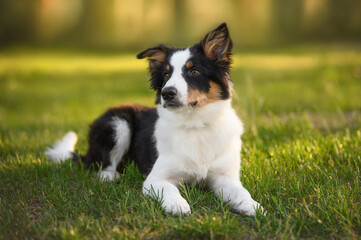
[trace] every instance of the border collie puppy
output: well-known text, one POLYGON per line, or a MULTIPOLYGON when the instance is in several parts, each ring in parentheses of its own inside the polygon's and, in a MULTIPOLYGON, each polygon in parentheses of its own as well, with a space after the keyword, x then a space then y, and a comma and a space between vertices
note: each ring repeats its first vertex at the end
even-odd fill
POLYGON ((76 161, 80 161, 88 167, 94 169, 100 168, 99 176, 103 180, 113 181, 119 175, 116 170, 123 159, 131 159, 146 178, 143 184, 143 194, 158 200, 166 211, 174 215, 187 215, 191 213, 190 207, 177 188, 180 181, 189 182, 204 180, 207 184, 223 201, 228 202, 237 212, 247 215, 255 215, 260 205, 252 199, 251 195, 242 185, 240 181, 240 168, 241 136, 243 132, 243 125, 231 105, 232 82, 230 78, 230 69, 232 42, 226 24, 224 23, 214 30, 207 34, 203 40, 191 47, 183 48, 173 48, 162 45, 147 49, 137 55, 138 59, 147 58, 149 62, 150 80, 151 88, 156 91, 156 100, 157 108, 151 108, 135 105, 128 105, 111 108, 91 125, 89 136, 89 149, 85 156, 78 157, 74 152, 74 146, 77 140, 75 133, 70 132, 58 143, 46 153, 49 158, 61 162, 71 157, 76 161))

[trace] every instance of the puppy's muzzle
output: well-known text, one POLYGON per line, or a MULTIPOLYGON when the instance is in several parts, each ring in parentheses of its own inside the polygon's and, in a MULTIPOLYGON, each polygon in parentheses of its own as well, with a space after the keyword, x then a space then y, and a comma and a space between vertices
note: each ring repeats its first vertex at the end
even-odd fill
POLYGON ((178 92, 176 88, 172 87, 167 87, 163 89, 161 93, 162 96, 165 101, 170 101, 174 100, 178 92))
POLYGON ((178 94, 178 92, 176 88, 174 87, 167 87, 162 90, 161 95, 164 100, 164 102, 163 107, 165 108, 169 107, 173 108, 177 108, 181 106, 182 105, 177 96, 178 94))

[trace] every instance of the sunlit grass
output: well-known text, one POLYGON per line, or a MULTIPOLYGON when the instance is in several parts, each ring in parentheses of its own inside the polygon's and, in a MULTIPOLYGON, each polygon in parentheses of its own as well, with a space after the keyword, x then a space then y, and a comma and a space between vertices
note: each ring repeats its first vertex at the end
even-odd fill
POLYGON ((72 56, 59 54, 33 53, 32 54, 13 56, 0 55, 0 73, 3 73, 7 71, 20 71, 24 72, 41 71, 45 73, 51 73, 55 71, 61 73, 87 72, 88 73, 103 73, 127 71, 142 71, 146 66, 146 62, 136 59, 135 54, 129 54, 125 55, 121 54, 112 56, 85 55, 79 55, 75 54, 72 56))
POLYGON ((45 148, 69 130, 79 133, 78 151, 83 154, 87 148, 87 133, 89 124, 110 106, 126 103, 137 103, 154 107, 154 92, 149 88, 146 60, 137 60, 134 54, 61 52, 9 51, 0 54, 0 238, 68 239, 73 238, 188 239, 291 238, 359 238, 361 233, 361 192, 360 188, 361 146, 361 90, 360 51, 354 50, 294 51, 290 50, 279 53, 239 53, 235 55, 232 76, 234 83, 234 107, 245 123, 246 132, 243 137, 242 164, 242 180, 256 200, 260 201, 269 213, 266 217, 249 218, 234 213, 229 206, 218 200, 213 193, 194 185, 186 186, 180 190, 190 203, 193 214, 185 218, 176 218, 166 215, 157 203, 142 196, 141 191, 142 177, 133 165, 129 166, 123 174, 120 182, 100 184, 96 175, 69 163, 58 165, 47 161, 42 154, 45 148))

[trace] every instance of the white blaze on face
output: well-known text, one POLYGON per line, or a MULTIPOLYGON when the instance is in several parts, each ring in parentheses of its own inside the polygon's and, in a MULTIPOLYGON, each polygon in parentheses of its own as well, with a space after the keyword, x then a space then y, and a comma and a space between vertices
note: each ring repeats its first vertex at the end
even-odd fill
MULTIPOLYGON (((177 89, 178 93, 178 97, 180 101, 184 104, 188 103, 187 102, 187 97, 188 87, 186 82, 183 76, 182 75, 182 70, 187 61, 191 56, 189 49, 187 47, 187 49, 175 52, 171 57, 170 62, 171 67, 172 65, 173 71, 171 77, 163 88, 170 87, 174 87, 177 89)), ((162 100, 162 104, 164 102, 163 98, 162 100)))

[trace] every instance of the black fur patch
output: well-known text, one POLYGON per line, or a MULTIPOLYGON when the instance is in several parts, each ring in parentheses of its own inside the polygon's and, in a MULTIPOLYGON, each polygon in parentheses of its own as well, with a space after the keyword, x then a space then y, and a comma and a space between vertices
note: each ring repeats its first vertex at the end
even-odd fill
MULTIPOLYGON (((111 108, 96 120, 93 123, 90 127, 89 138, 89 148, 87 154, 81 157, 81 158, 86 167, 96 170, 100 167, 106 168, 110 163, 110 153, 116 144, 114 139, 115 133, 113 122, 115 117, 125 120, 129 126, 131 134, 131 141, 129 149, 123 158, 124 160, 129 158, 134 161, 143 175, 148 175, 157 157, 157 152, 155 147, 155 143, 153 139, 154 126, 158 116, 156 109, 137 105, 129 105, 126 106, 111 108)), ((74 156, 73 160, 77 160, 77 156, 74 156)))

